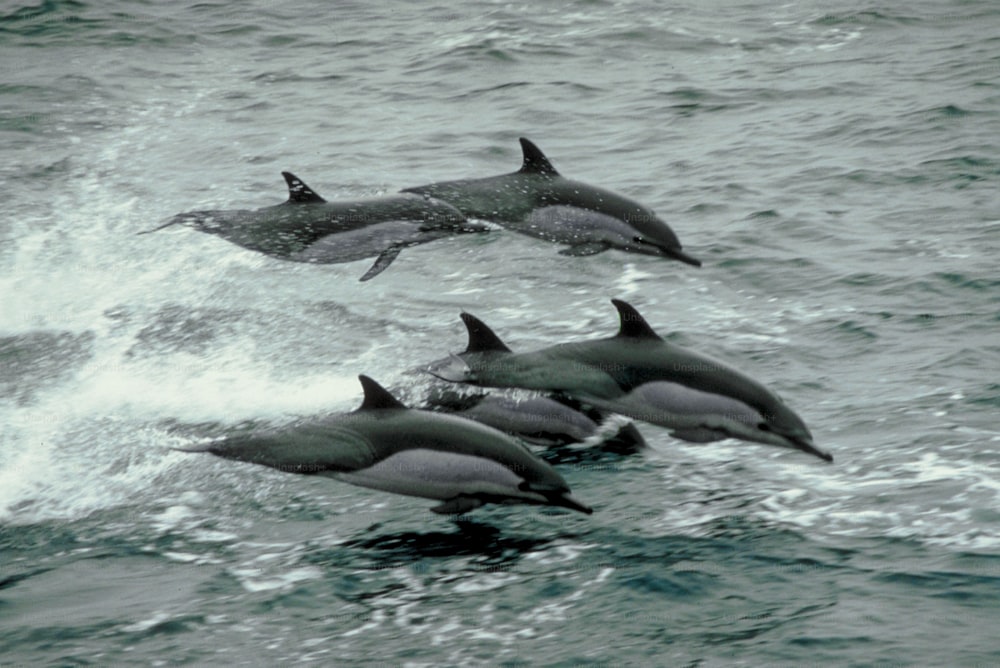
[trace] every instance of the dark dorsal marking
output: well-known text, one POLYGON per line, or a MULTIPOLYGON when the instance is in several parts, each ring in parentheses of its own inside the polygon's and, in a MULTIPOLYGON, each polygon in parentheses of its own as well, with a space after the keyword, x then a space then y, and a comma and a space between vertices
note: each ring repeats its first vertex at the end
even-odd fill
POLYGON ((289 197, 288 202, 293 203, 321 203, 327 201, 317 194, 307 185, 300 179, 290 172, 282 172, 282 175, 285 179, 289 189, 289 197))
POLYGON ((523 137, 519 139, 523 153, 523 162, 519 172, 527 174, 537 174, 551 176, 559 176, 559 174, 551 164, 547 158, 537 146, 529 140, 523 137))
POLYGON ((500 352, 512 352, 487 325, 471 314, 462 311, 460 316, 467 328, 469 340, 465 353, 500 352))
POLYGON ((619 312, 620 320, 620 328, 617 337, 622 338, 642 339, 663 340, 652 328, 633 306, 622 300, 612 299, 613 304, 619 312))
POLYGON ((407 407, 398 400, 379 384, 368 376, 361 374, 359 378, 364 391, 364 399, 362 404, 358 410, 369 410, 406 408, 407 407))

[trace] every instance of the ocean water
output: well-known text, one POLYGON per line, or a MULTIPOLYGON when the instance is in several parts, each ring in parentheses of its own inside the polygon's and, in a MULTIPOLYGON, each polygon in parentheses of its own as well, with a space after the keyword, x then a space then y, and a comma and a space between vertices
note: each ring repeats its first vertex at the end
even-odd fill
POLYGON ((0 15, 0 174, 5 212, 0 221, 0 665, 356 665, 983 666, 1000 664, 1000 336, 1000 7, 993 0, 825 3, 596 1, 516 3, 135 3, 111 2, 6 3, 0 15), (610 298, 626 298, 672 340, 725 359, 780 392, 836 459, 832 466, 798 453, 733 441, 698 445, 675 441, 661 428, 639 425, 652 448, 637 456, 601 456, 582 450, 544 453, 595 512, 590 517, 544 508, 487 506, 460 523, 427 512, 432 503, 172 450, 215 428, 353 409, 360 401, 359 372, 418 399, 426 381, 411 369, 464 348, 463 308, 483 318, 516 350, 609 335, 618 326, 610 298), (284 263, 183 228, 136 236, 182 210, 267 207, 286 198, 280 170, 293 171, 327 199, 384 194, 431 181, 498 174, 518 168, 520 135, 534 140, 564 175, 624 193, 658 210, 703 268, 612 251, 588 258, 560 256, 557 246, 501 230, 407 248, 387 271, 367 284, 356 281, 371 262, 324 266, 284 263))

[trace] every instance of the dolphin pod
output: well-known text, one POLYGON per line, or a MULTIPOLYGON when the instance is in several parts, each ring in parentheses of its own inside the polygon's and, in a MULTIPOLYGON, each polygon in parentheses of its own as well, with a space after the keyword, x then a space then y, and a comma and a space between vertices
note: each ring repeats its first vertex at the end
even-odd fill
POLYGON ((376 261, 360 280, 367 281, 385 270, 405 247, 421 244, 453 234, 488 231, 488 227, 467 221, 462 213, 447 203, 428 196, 408 194, 346 201, 328 202, 290 172, 282 172, 289 189, 289 199, 284 203, 256 210, 211 210, 182 213, 150 232, 179 224, 221 237, 239 246, 285 260, 320 264, 343 263, 375 256, 376 261))
MULTIPOLYGON (((591 508, 573 497, 567 483, 553 467, 527 449, 526 443, 547 446, 603 441, 631 454, 646 445, 632 422, 611 436, 601 423, 614 414, 664 427, 676 438, 692 442, 710 442, 730 438, 794 449, 832 462, 832 455, 816 447, 804 421, 773 391, 724 362, 665 341, 629 303, 613 299, 621 323, 614 337, 561 344, 516 354, 483 322, 469 313, 460 314, 469 334, 465 351, 424 369, 444 381, 489 388, 514 388, 534 394, 529 398, 488 394, 429 397, 424 409, 408 408, 367 375, 359 376, 364 392, 363 404, 352 412, 304 420, 287 427, 250 430, 182 448, 304 475, 320 475, 367 488, 437 500, 432 512, 457 515, 487 504, 549 505, 591 514, 591 508)), ((700 261, 686 253, 673 230, 650 209, 622 195, 563 177, 534 143, 521 137, 523 160, 519 170, 497 176, 430 183, 384 197, 328 202, 290 172, 282 172, 290 191, 287 202, 254 210, 204 210, 178 214, 150 232, 179 224, 221 237, 236 245, 287 261, 327 264, 377 258, 360 280, 366 281, 386 270, 404 248, 457 234, 489 230, 473 218, 564 246, 562 255, 587 256, 613 249, 701 265, 700 261)))
POLYGON ((531 453, 521 442, 497 430, 474 421, 443 414, 407 408, 371 378, 360 375, 365 398, 358 410, 278 429, 266 429, 183 448, 187 452, 207 452, 228 459, 259 464, 287 472, 328 477, 367 488, 442 501, 430 510, 442 514, 464 513, 488 503, 552 505, 590 514, 593 510, 572 497, 567 483, 551 466, 531 453))
POLYGON ((674 259, 695 266, 701 266, 701 262, 683 252, 681 244, 672 229, 651 210, 637 202, 610 191, 562 177, 538 147, 526 138, 520 138, 524 162, 517 172, 491 177, 441 182, 404 189, 403 192, 428 195, 448 202, 470 217, 496 222, 514 231, 568 246, 559 253, 577 256, 593 255, 612 248, 629 252, 674 259))
POLYGON ((589 405, 671 429, 673 437, 697 443, 733 438, 800 450, 831 462, 832 455, 814 446, 812 436, 802 419, 768 388, 723 362, 663 340, 633 306, 621 300, 612 300, 620 315, 619 333, 609 338, 557 345, 527 353, 513 353, 485 323, 468 313, 460 315, 468 330, 469 342, 465 351, 456 356, 453 365, 431 371, 441 379, 490 387, 515 387, 539 391, 562 392, 589 405))

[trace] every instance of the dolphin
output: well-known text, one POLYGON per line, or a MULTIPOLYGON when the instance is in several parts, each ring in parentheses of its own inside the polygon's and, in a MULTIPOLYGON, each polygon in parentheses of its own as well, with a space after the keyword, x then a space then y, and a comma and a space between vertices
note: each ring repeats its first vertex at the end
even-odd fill
POLYGON ((284 203, 256 210, 210 210, 181 213, 150 232, 178 224, 219 236, 239 246, 285 260, 321 264, 349 262, 375 256, 376 261, 360 280, 367 281, 385 270, 404 248, 459 233, 488 231, 487 226, 469 222, 455 207, 431 197, 408 194, 345 201, 328 202, 292 173, 282 172, 289 189, 289 199, 284 203))
POLYGON ((568 405, 566 401, 544 395, 522 396, 507 396, 491 394, 461 394, 451 391, 438 391, 427 397, 426 404, 430 410, 447 412, 486 424, 534 445, 550 447, 582 443, 590 440, 621 452, 634 452, 647 446, 644 439, 632 422, 611 431, 601 425, 608 414, 595 410, 587 411, 578 405, 568 405))
POLYGON ((429 398, 429 409, 447 412, 482 423, 516 436, 530 444, 548 446, 582 442, 598 433, 598 424, 587 415, 548 397, 540 396, 521 398, 485 394, 467 396, 439 395, 429 398))
POLYGON ((495 222, 514 231, 568 246, 559 252, 564 255, 583 256, 596 254, 612 248, 634 253, 669 258, 700 267, 701 261, 686 254, 673 230, 649 208, 616 193, 561 176, 538 147, 526 138, 519 139, 523 153, 523 166, 516 172, 492 177, 441 182, 405 189, 401 192, 429 195, 452 204, 468 217, 495 222))
POLYGON ((467 350, 454 357, 451 365, 431 371, 441 379, 492 387, 518 387, 537 390, 558 391, 594 407, 668 428, 674 437, 693 442, 707 442, 731 438, 795 449, 832 462, 832 455, 814 446, 812 435, 801 418, 768 388, 720 360, 678 346, 662 339, 632 305, 617 299, 611 301, 619 312, 620 326, 617 335, 597 340, 560 344, 529 353, 513 353, 485 323, 466 312, 461 315, 470 336, 467 350))
POLYGON ((592 509, 572 497, 567 483, 550 465, 533 455, 523 443, 493 428, 460 417, 408 408, 370 377, 360 375, 365 397, 360 407, 352 412, 306 421, 282 429, 260 429, 184 448, 185 452, 208 452, 221 457, 263 465, 287 472, 328 477, 367 488, 442 501, 430 510, 440 514, 461 514, 488 503, 552 505, 590 514, 592 509))

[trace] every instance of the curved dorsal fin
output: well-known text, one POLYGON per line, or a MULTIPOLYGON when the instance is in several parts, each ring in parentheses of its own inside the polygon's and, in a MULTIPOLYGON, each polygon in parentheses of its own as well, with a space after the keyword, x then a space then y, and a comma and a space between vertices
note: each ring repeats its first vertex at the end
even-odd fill
POLYGON ((663 340, 652 328, 633 306, 622 300, 616 299, 612 299, 613 304, 619 312, 620 320, 620 328, 617 337, 621 338, 644 339, 663 340))
POLYGON ((369 377, 363 374, 358 376, 364 391, 364 399, 362 404, 358 410, 393 409, 407 407, 403 404, 378 383, 369 377))
POLYGON ((307 185, 300 179, 290 172, 282 172, 282 175, 285 179, 289 189, 289 203, 321 203, 327 201, 317 194, 307 185))
POLYGON ((551 164, 547 158, 537 146, 529 140, 523 137, 519 139, 523 153, 523 162, 519 172, 552 176, 560 176, 551 164))
POLYGON ((487 325, 471 314, 463 312, 459 315, 468 329, 469 342, 465 353, 500 352, 512 352, 487 325))

